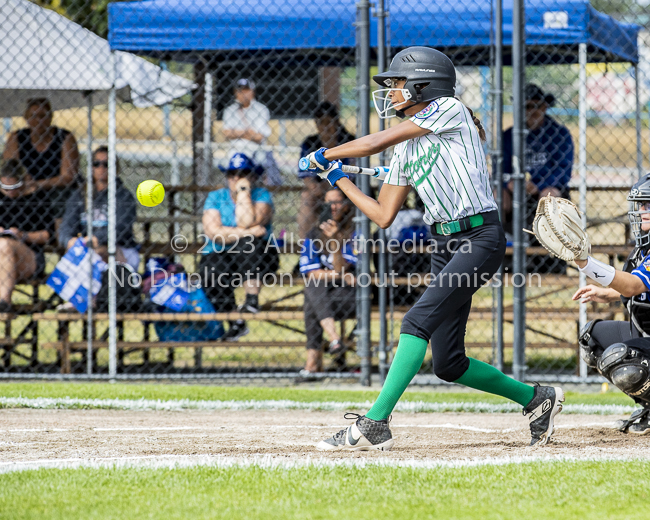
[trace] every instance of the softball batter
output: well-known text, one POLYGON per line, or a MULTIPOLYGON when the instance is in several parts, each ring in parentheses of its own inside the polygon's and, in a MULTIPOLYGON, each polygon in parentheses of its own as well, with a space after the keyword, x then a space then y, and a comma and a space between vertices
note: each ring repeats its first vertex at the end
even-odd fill
POLYGON ((423 362, 429 340, 432 345, 434 373, 442 379, 506 397, 522 405, 524 415, 528 416, 532 438, 531 445, 547 443, 553 431, 553 418, 561 411, 564 394, 560 388, 527 385, 510 378, 490 365, 465 356, 464 337, 473 295, 497 270, 504 256, 506 241, 490 186, 485 156, 479 140, 485 140, 485 133, 480 122, 462 102, 454 98, 456 79, 455 69, 449 58, 437 50, 425 47, 412 47, 399 52, 392 61, 388 71, 374 76, 374 81, 386 88, 373 93, 375 106, 381 118, 396 116, 409 119, 391 128, 330 149, 322 148, 308 156, 312 169, 342 190, 361 211, 382 228, 390 226, 413 186, 426 207, 425 218, 437 243, 437 252, 431 255, 431 272, 436 278, 403 319, 398 347, 385 383, 377 400, 366 415, 348 414, 356 418, 355 423, 316 445, 320 450, 389 450, 394 444, 388 422, 392 410, 423 362), (378 153, 395 145, 389 173, 376 200, 363 194, 338 167, 337 159, 365 157, 378 153))

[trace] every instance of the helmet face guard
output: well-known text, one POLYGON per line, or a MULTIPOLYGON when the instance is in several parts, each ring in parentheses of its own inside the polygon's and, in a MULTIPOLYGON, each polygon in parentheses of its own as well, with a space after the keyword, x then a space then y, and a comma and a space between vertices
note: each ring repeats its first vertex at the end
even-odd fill
POLYGON ((628 216, 635 241, 635 247, 644 248, 650 244, 650 174, 646 174, 633 186, 627 198, 628 201, 632 203, 632 209, 628 212, 628 216), (648 229, 643 229, 644 223, 648 229))
POLYGON ((632 233, 635 239, 635 243, 636 247, 644 247, 650 245, 650 198, 646 201, 633 202, 633 210, 628 212, 628 216, 630 223, 632 233), (648 229, 643 231, 642 227, 646 222, 648 229), (646 216, 644 220, 644 215, 646 216))
POLYGON ((392 118, 398 115, 398 111, 402 111, 408 107, 404 105, 410 101, 412 96, 409 90, 404 88, 387 88, 385 89, 380 89, 372 92, 373 102, 376 110, 380 119, 387 119, 392 118), (389 93, 394 91, 401 92, 404 101, 394 105, 389 93))

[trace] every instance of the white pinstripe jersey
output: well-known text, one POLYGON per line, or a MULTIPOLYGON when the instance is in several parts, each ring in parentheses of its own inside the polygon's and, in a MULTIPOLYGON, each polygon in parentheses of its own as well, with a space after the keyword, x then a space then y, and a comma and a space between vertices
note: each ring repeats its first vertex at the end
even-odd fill
POLYGON ((396 145, 385 183, 400 186, 413 185, 426 208, 424 219, 427 224, 449 221, 498 209, 492 193, 485 156, 477 130, 467 109, 461 101, 451 97, 445 97, 432 102, 409 120, 431 132, 421 137, 411 139, 396 145))

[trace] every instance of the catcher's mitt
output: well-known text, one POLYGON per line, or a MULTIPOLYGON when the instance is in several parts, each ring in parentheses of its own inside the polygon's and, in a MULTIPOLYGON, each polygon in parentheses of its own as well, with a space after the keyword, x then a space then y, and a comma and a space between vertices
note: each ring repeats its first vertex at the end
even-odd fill
POLYGON ((540 199, 533 224, 533 232, 542 246, 556 257, 566 261, 573 261, 577 259, 586 260, 590 252, 590 244, 588 236, 582 225, 581 213, 575 205, 569 200, 549 195, 540 199))

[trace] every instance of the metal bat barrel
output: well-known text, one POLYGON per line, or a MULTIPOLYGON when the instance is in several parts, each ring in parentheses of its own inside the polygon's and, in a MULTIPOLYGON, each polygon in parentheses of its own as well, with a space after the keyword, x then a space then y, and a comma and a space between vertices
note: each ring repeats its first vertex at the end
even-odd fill
MULTIPOLYGON (((367 175, 374 177, 380 180, 384 180, 388 172, 388 167, 364 168, 356 166, 345 165, 341 165, 340 168, 344 173, 367 175)), ((299 169, 304 172, 310 168, 310 160, 306 157, 302 157, 299 161, 299 169)))
POLYGON ((380 180, 384 180, 388 172, 388 167, 365 168, 354 166, 346 165, 342 165, 341 170, 346 173, 356 174, 367 175, 377 178, 380 180))

